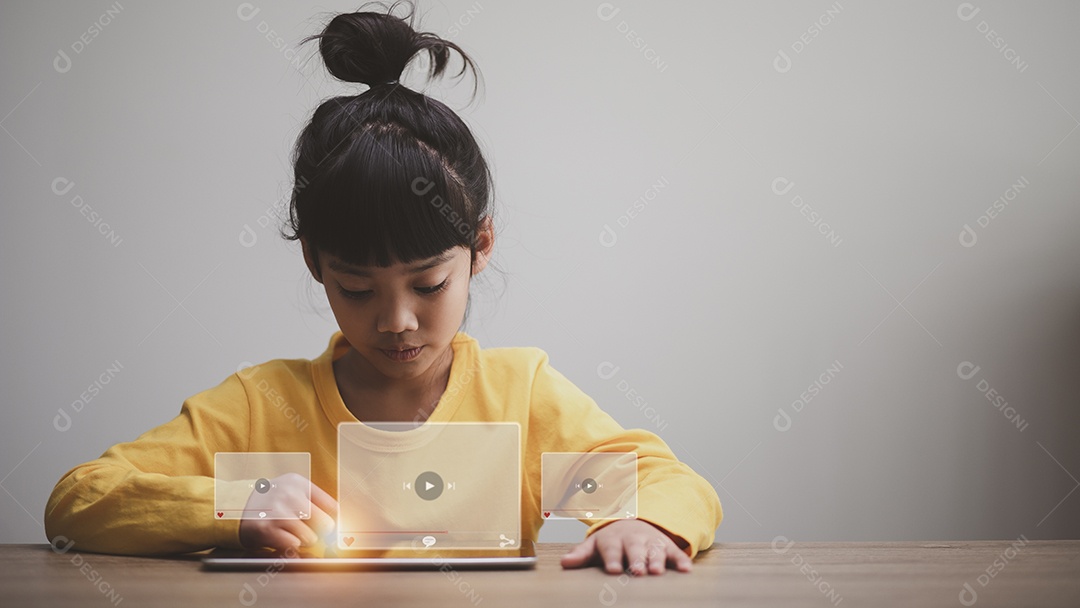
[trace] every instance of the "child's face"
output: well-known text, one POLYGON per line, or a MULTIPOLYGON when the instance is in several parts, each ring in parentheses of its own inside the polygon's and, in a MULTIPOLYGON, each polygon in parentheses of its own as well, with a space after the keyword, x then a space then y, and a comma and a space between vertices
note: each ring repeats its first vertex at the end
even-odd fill
MULTIPOLYGON (((377 373, 370 380, 406 380, 424 377, 436 361, 446 361, 445 355, 464 318, 471 275, 486 265, 486 256, 477 255, 477 264, 470 265, 471 252, 463 247, 454 247, 432 258, 407 264, 395 263, 388 267, 354 266, 324 252, 319 255, 321 281, 341 331, 352 346, 370 365, 369 371, 377 373)), ((310 267, 311 258, 304 250, 310 267)))

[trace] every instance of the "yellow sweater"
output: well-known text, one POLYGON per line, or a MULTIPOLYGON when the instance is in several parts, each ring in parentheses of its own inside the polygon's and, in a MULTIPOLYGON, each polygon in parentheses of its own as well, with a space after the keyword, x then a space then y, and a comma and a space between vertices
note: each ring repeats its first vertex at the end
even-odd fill
MULTIPOLYGON (((188 398, 176 418, 139 436, 135 441, 114 445, 99 458, 71 469, 56 485, 45 508, 45 530, 50 540, 63 535, 82 550, 124 554, 159 554, 197 551, 212 547, 239 548, 239 519, 214 519, 214 461, 216 452, 310 452, 312 482, 333 496, 337 490, 337 424, 358 421, 346 407, 336 387, 332 363, 350 348, 342 333, 336 331, 326 351, 316 359, 278 359, 233 374, 217 386, 188 398)), ((688 541, 690 556, 710 546, 723 516, 718 496, 709 483, 675 457, 666 444, 653 433, 637 429, 625 430, 574 384, 549 365, 546 353, 538 348, 480 348, 476 340, 461 331, 452 342, 454 354, 447 388, 428 419, 432 422, 515 422, 520 425, 522 459, 521 536, 535 541, 544 520, 541 511, 541 454, 547 452, 637 452, 638 463, 638 517, 688 541)), ((583 520, 588 526, 587 535, 613 520, 583 520)))

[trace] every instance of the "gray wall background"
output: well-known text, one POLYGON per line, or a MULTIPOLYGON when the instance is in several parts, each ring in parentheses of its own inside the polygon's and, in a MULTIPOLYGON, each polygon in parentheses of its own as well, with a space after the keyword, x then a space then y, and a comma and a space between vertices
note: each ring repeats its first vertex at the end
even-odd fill
MULTIPOLYGON (((1080 447, 1076 440, 1080 346, 1080 79, 1076 78, 1080 5, 1074 2, 757 2, 681 4, 559 1, 541 2, 422 1, 423 28, 449 36, 475 56, 486 80, 486 96, 466 108, 468 84, 428 86, 472 124, 496 173, 500 268, 474 287, 474 309, 467 328, 486 346, 535 345, 625 426, 653 429, 716 487, 726 510, 719 540, 880 540, 1080 537, 1080 447)), ((0 461, 0 542, 41 542, 43 506, 56 480, 71 467, 176 415, 184 398, 218 383, 242 362, 319 355, 336 325, 294 245, 278 239, 274 229, 290 186, 289 147, 320 99, 352 90, 327 78, 312 45, 295 48, 333 12, 356 9, 353 3, 219 2, 4 2, 0 22, 0 169, 3 178, 0 461), (109 383, 79 409, 73 404, 104 374, 109 383), (70 429, 56 429, 58 410, 69 412, 70 429)), ((545 526, 542 541, 576 541, 585 528, 573 522, 545 526)))

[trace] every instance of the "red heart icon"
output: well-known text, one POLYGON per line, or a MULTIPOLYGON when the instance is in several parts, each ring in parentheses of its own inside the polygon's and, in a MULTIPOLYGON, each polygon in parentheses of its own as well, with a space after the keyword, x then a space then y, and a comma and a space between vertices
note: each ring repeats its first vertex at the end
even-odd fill
POLYGON ((351 546, 351 544, 355 541, 354 537, 349 536, 347 537, 343 537, 342 540, 346 546, 351 546))
POLYGON ((551 517, 550 516, 550 512, 544 512, 543 514, 545 518, 551 517))
POLYGON ((223 512, 217 512, 217 516, 220 518, 224 517, 223 516, 223 512))

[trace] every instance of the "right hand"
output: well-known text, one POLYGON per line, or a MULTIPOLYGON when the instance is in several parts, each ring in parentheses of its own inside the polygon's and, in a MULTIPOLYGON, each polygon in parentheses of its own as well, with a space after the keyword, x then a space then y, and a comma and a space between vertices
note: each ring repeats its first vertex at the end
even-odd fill
POLYGON ((269 548, 279 551, 315 546, 336 528, 338 504, 330 495, 301 475, 290 473, 269 480, 274 487, 265 494, 252 491, 245 508, 245 515, 240 524, 239 534, 241 545, 249 549, 269 548), (268 513, 273 512, 277 518, 258 518, 259 511, 268 513), (307 497, 310 487, 310 503, 307 497), (282 518, 282 514, 288 514, 288 517, 282 518))

